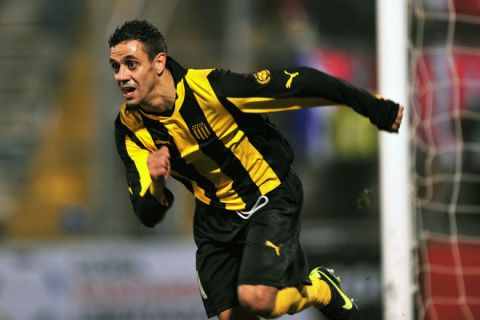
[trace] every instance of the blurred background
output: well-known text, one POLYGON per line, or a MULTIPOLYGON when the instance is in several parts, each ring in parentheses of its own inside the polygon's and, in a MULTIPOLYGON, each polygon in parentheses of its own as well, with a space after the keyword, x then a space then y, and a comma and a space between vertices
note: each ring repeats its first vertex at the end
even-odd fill
MULTIPOLYGON (((183 0, 0 0, 0 56, 2 112, 0 131, 0 320, 107 319, 206 319, 196 283, 192 229, 193 202, 189 193, 173 180, 168 181, 176 196, 176 202, 163 224, 153 229, 143 228, 134 215, 128 196, 123 168, 114 146, 113 121, 122 102, 108 63, 108 38, 115 28, 126 20, 136 18, 147 19, 159 27, 166 37, 170 54, 185 67, 201 68, 220 67, 239 72, 248 72, 308 64, 375 92, 376 84, 375 0, 302 0, 213 0, 205 1, 183 0)), ((270 116, 291 143, 296 153, 294 165, 304 184, 305 192, 302 241, 311 264, 331 266, 346 279, 344 286, 359 301, 364 319, 381 319, 381 300, 378 191, 377 130, 349 108, 325 107, 270 116)), ((298 319, 323 319, 318 311, 294 316, 298 319)))

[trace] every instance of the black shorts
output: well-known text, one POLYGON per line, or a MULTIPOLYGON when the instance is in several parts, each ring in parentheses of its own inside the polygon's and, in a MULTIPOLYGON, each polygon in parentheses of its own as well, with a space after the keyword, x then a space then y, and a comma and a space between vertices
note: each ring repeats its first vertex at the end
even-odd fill
POLYGON ((196 261, 200 290, 208 317, 213 317, 223 311, 238 305, 237 288, 239 284, 266 285, 281 288, 301 285, 308 277, 308 267, 306 257, 299 243, 300 223, 300 215, 303 199, 303 192, 301 184, 295 173, 291 170, 284 182, 277 188, 268 194, 269 201, 267 205, 256 212, 247 220, 241 218, 236 212, 212 207, 197 201, 194 220, 194 238, 197 246, 196 261))

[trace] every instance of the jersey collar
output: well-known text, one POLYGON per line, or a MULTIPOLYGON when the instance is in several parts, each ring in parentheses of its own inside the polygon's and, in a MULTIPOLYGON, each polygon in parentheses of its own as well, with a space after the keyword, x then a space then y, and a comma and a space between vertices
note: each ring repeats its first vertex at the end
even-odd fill
POLYGON ((171 73, 175 83, 175 87, 177 86, 178 82, 179 82, 183 79, 187 72, 188 71, 184 68, 171 57, 167 55, 167 61, 166 65, 168 69, 169 69, 171 73))

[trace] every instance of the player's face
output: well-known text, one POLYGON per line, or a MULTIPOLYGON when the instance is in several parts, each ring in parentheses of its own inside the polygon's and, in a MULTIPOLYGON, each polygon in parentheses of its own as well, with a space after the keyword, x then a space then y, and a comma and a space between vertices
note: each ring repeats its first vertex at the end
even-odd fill
POLYGON ((128 106, 138 106, 143 104, 154 87, 156 78, 156 72, 153 64, 149 59, 147 54, 144 50, 142 43, 136 40, 129 40, 120 43, 110 49, 110 63, 113 70, 115 79, 120 87, 123 96, 128 106))

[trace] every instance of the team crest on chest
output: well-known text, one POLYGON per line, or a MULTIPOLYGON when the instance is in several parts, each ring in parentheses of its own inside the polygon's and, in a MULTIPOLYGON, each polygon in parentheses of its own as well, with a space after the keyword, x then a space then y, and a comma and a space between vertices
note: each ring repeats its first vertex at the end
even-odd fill
POLYGON ((270 72, 268 69, 264 69, 254 74, 254 76, 256 80, 258 83, 263 85, 268 83, 271 79, 270 72))
POLYGON ((210 137, 211 133, 209 127, 203 122, 201 122, 196 124, 191 127, 193 134, 197 140, 206 140, 210 137))

